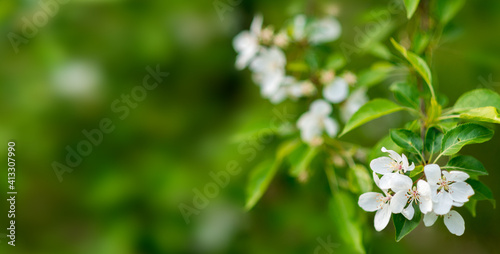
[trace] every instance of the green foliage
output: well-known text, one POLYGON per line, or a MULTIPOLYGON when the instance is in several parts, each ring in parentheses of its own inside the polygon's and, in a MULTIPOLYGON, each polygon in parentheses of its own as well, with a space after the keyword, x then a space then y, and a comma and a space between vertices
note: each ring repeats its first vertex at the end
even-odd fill
POLYGON ((500 109, 500 95, 492 90, 484 89, 477 89, 468 92, 459 97, 457 101, 454 106, 454 111, 459 112, 468 110, 476 108, 488 107, 490 106, 495 108, 500 109))
POLYGON ((360 216, 357 215, 358 208, 352 197, 347 192, 342 191, 334 193, 334 194, 330 203, 330 213, 336 230, 346 246, 349 253, 365 253, 365 251, 362 242, 362 228, 360 222, 360 216))
POLYGON ((404 2, 407 12, 407 18, 410 19, 412 19, 411 18, 417 9, 417 8, 419 4, 420 0, 404 0, 404 2))
POLYGON ((474 190, 476 192, 475 193, 472 197, 476 200, 480 201, 481 200, 489 200, 495 208, 496 206, 496 201, 493 196, 493 194, 490 188, 481 182, 477 180, 473 179, 467 179, 466 182, 470 184, 474 190))
POLYGON ((419 109, 419 93, 416 87, 407 83, 408 82, 399 82, 391 85, 390 90, 393 92, 396 99, 399 102, 403 105, 411 108, 418 109, 419 109))
POLYGON ((444 135, 438 128, 433 126, 433 127, 428 128, 425 137, 425 150, 431 154, 431 155, 436 153, 440 151, 442 144, 442 140, 444 135))
POLYGON ((459 155, 454 157, 448 162, 446 166, 442 167, 443 169, 450 170, 457 170, 465 172, 472 176, 488 175, 488 173, 485 168, 480 161, 471 156, 470 156, 459 155))
POLYGON ((358 164, 351 168, 350 167, 347 173, 347 180, 348 178, 350 190, 354 193, 356 193, 360 194, 368 192, 372 190, 372 182, 373 184, 372 176, 368 171, 366 167, 362 165, 358 164))
POLYGON ((499 114, 497 108, 491 106, 485 107, 471 109, 464 112, 458 116, 462 119, 474 121, 488 122, 493 123, 500 124, 500 119, 499 114))
POLYGON ((404 110, 404 108, 398 105, 393 102, 386 99, 375 99, 363 105, 350 119, 349 119, 340 135, 341 137, 353 129, 358 127, 370 121, 385 115, 393 113, 399 111, 404 110))
POLYGON ((396 233, 395 238, 397 242, 398 242, 412 231, 419 225, 421 218, 421 213, 419 207, 415 204, 411 204, 414 206, 415 212, 414 216, 412 220, 408 220, 401 214, 393 214, 393 216, 392 217, 396 233))
POLYGON ((470 144, 474 144, 481 143, 485 142, 489 140, 493 137, 493 131, 483 126, 476 124, 462 124, 452 129, 445 134, 442 141, 442 146, 441 150, 443 155, 451 155, 455 154, 459 152, 463 146, 470 144))
POLYGON ((390 135, 392 140, 399 146, 405 150, 411 152, 411 153, 420 154, 423 150, 423 143, 421 137, 415 133, 405 129, 398 129, 394 130, 391 130, 390 135))
POLYGON ((464 5, 466 1, 467 0, 447 0, 445 1, 435 1, 437 6, 436 7, 436 15, 438 19, 438 20, 443 26, 447 24, 460 10, 464 5))

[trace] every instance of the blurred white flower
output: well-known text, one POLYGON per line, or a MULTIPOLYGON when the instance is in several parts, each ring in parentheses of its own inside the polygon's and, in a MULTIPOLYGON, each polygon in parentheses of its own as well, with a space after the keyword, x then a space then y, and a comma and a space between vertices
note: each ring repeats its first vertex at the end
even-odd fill
POLYGON ((253 20, 249 31, 243 31, 236 36, 233 41, 233 48, 237 51, 238 55, 236 59, 236 68, 240 70, 244 69, 251 61, 258 52, 260 47, 259 41, 259 37, 262 31, 263 18, 262 15, 256 15, 253 20))
POLYGON ((431 190, 429 184, 423 180, 419 180, 416 187, 414 186, 410 177, 403 175, 397 174, 392 180, 392 184, 391 188, 395 193, 392 198, 390 206, 393 213, 401 213, 409 220, 413 219, 414 213, 413 202, 419 205, 421 212, 425 214, 431 211, 433 206, 431 195, 431 190))
POLYGON ((323 70, 320 72, 319 79, 321 83, 321 84, 326 85, 330 83, 334 80, 335 76, 335 71, 333 70, 323 70))
POLYGON ((301 132, 301 138, 306 142, 311 143, 315 138, 320 138, 324 130, 330 137, 334 137, 338 133, 339 127, 338 123, 333 119, 329 116, 332 111, 332 106, 327 102, 320 99, 313 102, 310 107, 309 111, 303 114, 299 119, 297 125, 301 132))
MULTIPOLYGON (((463 217, 457 212, 453 210, 451 210, 443 216, 444 218, 444 223, 448 229, 451 233, 456 235, 459 236, 463 235, 463 234, 465 230, 465 223, 463 217)), ((425 214, 423 219, 424 223, 425 226, 428 227, 432 226, 435 222, 437 220, 438 216, 437 214, 433 212, 428 212, 430 213, 425 214)))
POLYGON ((295 41, 300 41, 304 39, 306 35, 305 33, 306 29, 306 20, 307 22, 306 16, 301 14, 296 16, 295 17, 293 21, 292 36, 295 41))
POLYGON ((273 47, 271 48, 261 48, 258 54, 255 58, 250 64, 250 68, 254 73, 254 78, 256 82, 261 86, 261 92, 264 97, 268 98, 274 95, 278 90, 285 77, 285 71, 286 59, 285 55, 282 50, 277 47, 273 47))
POLYGON ((281 48, 283 48, 287 47, 289 43, 289 39, 288 36, 285 31, 280 31, 274 38, 273 43, 277 46, 281 48))
POLYGON ((329 17, 318 20, 313 21, 308 27, 307 32, 309 41, 313 44, 319 44, 333 41, 339 38, 341 33, 341 26, 337 19, 329 17))
POLYGON ((344 73, 342 77, 343 77, 346 82, 350 85, 354 85, 357 81, 357 76, 351 72, 350 71, 346 71, 348 72, 344 73))
POLYGON ((358 204, 363 210, 370 212, 376 211, 374 222, 375 230, 379 231, 383 230, 387 225, 391 217, 392 211, 390 205, 391 200, 393 197, 389 192, 388 194, 388 189, 384 189, 379 186, 379 179, 377 174, 373 173, 373 177, 376 184, 379 188, 383 191, 384 195, 376 192, 368 192, 363 194, 359 197, 358 204))
POLYGON ((425 175, 431 188, 434 209, 433 207, 434 214, 443 215, 449 213, 453 205, 460 206, 469 201, 470 196, 474 195, 474 191, 472 187, 464 181, 469 178, 469 174, 459 171, 453 171, 449 172, 445 171, 441 171, 440 167, 436 164, 425 165, 424 169, 425 175))
POLYGON ((71 62, 63 66, 56 70, 53 76, 53 83, 55 87, 55 91, 66 97, 85 99, 92 98, 99 95, 98 92, 99 86, 103 80, 99 69, 96 64, 91 62, 78 60, 78 61, 71 62))
POLYGON ((362 88, 361 88, 354 91, 341 106, 340 110, 342 119, 345 122, 347 122, 355 112, 365 104, 368 102, 368 98, 366 94, 366 89, 362 88))
POLYGON ((298 98, 314 94, 315 88, 313 84, 309 81, 297 81, 294 77, 286 76, 278 89, 274 94, 269 97, 272 103, 277 104, 283 102, 287 98, 297 99, 298 98))
POLYGON ((324 87, 323 92, 323 96, 329 101, 333 103, 339 103, 346 99, 348 95, 349 91, 349 86, 346 81, 342 78, 335 78, 332 82, 324 87))

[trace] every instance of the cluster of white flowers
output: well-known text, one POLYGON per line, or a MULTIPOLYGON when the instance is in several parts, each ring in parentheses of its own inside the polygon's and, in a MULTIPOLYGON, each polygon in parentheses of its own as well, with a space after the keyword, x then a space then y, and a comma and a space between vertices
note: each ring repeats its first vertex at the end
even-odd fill
POLYGON ((350 87, 356 83, 356 76, 348 71, 340 76, 336 76, 334 70, 324 70, 317 74, 316 84, 323 86, 322 96, 318 96, 317 88, 311 79, 300 80, 286 73, 287 59, 284 50, 292 43, 306 43, 313 45, 330 42, 339 38, 341 33, 340 23, 332 17, 309 21, 304 15, 299 15, 294 18, 289 29, 275 33, 272 27, 263 28, 263 19, 262 15, 257 15, 252 22, 250 30, 241 32, 234 38, 233 45, 238 54, 236 61, 236 68, 241 70, 247 67, 252 71, 252 79, 260 86, 262 96, 269 99, 274 104, 280 103, 288 98, 293 99, 316 96, 324 99, 317 99, 310 106, 310 110, 301 116, 297 125, 301 132, 301 136, 304 141, 312 145, 317 145, 322 143, 321 137, 324 132, 331 137, 336 137, 340 126, 335 119, 329 116, 333 113, 331 103, 335 104, 342 103, 339 116, 345 121, 368 101, 365 89, 357 89, 350 94, 350 87))
POLYGON ((406 174, 415 169, 414 164, 409 165, 408 159, 404 154, 400 155, 394 151, 382 148, 382 151, 389 153, 389 157, 381 157, 371 161, 370 166, 373 171, 373 177, 376 184, 383 192, 384 194, 373 192, 364 193, 359 198, 358 204, 363 210, 371 212, 376 211, 374 223, 376 231, 382 231, 387 225, 393 213, 396 214, 400 213, 409 220, 412 220, 415 212, 413 203, 417 204, 421 213, 424 214, 424 222, 425 226, 432 226, 436 221, 438 216, 444 216, 444 223, 451 233, 459 236, 463 234, 465 229, 465 224, 463 218, 459 213, 452 209, 452 207, 460 207, 464 205, 474 193, 472 187, 464 181, 470 176, 462 171, 442 171, 438 164, 429 164, 424 167, 424 173, 426 180, 420 179, 417 181, 415 186, 411 178, 406 174))

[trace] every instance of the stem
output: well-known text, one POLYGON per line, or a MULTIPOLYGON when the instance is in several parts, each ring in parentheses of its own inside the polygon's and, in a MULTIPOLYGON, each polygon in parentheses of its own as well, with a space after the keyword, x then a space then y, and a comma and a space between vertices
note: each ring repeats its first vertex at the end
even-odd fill
POLYGON ((338 182, 336 178, 335 172, 333 166, 329 166, 331 167, 325 167, 325 172, 327 176, 329 185, 333 196, 338 190, 339 192, 338 182))
POLYGON ((433 162, 433 164, 436 164, 437 162, 443 154, 441 153, 440 153, 433 162))

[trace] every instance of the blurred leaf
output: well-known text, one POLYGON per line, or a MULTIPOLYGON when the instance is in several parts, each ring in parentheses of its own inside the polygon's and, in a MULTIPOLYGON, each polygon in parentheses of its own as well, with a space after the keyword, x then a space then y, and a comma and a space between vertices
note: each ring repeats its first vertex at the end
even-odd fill
POLYGON ((319 150, 320 150, 318 146, 307 146, 307 147, 303 152, 302 154, 297 157, 298 159, 297 163, 291 165, 290 172, 291 175, 295 177, 299 176, 303 171, 307 170, 311 162, 317 154, 319 150))
POLYGON ((428 129, 425 136, 425 150, 429 152, 431 155, 440 152, 441 147, 442 145, 442 141, 444 134, 438 128, 433 126, 428 129))
POLYGON ((369 49, 368 47, 368 53, 369 53, 374 56, 384 60, 389 60, 393 58, 393 54, 391 52, 388 48, 388 47, 383 44, 379 42, 375 42, 369 49))
POLYGON ((459 97, 457 101, 454 106, 454 110, 458 112, 461 111, 484 107, 490 107, 488 106, 494 107, 500 110, 500 95, 493 91, 486 89, 477 89, 468 92, 459 97))
POLYGON ((375 99, 365 104, 349 119, 344 128, 340 136, 344 135, 353 129, 362 125, 370 121, 385 115, 393 113, 405 109, 398 105, 393 102, 386 99, 375 99))
POLYGON ((427 110, 427 118, 428 123, 433 123, 437 122, 437 119, 441 116, 442 110, 442 108, 435 98, 431 98, 430 100, 430 104, 427 110))
POLYGON ((368 171, 365 166, 358 164, 357 163, 354 167, 349 169, 347 173, 347 177, 349 182, 349 186, 350 190, 354 193, 358 193, 359 194, 368 192, 372 190, 372 184, 373 182, 371 174, 368 171))
POLYGON ((468 156, 460 155, 455 157, 454 157, 448 162, 446 166, 442 167, 443 169, 450 170, 456 170, 463 171, 467 173, 472 176, 487 175, 488 175, 488 173, 480 161, 471 156, 468 156))
POLYGON ((414 206, 415 212, 412 220, 408 220, 401 214, 393 214, 393 222, 395 227, 396 233, 395 238, 398 243, 403 237, 404 237, 412 231, 419 225, 421 217, 421 213, 419 207, 415 204, 411 204, 414 206))
POLYGON ((497 110, 497 108, 490 106, 488 107, 483 107, 479 108, 471 109, 460 114, 459 117, 463 119, 475 121, 488 122, 493 123, 500 124, 500 119, 499 114, 497 110))
POLYGON ((421 0, 404 0, 404 2, 407 12, 407 18, 410 19, 412 19, 411 18, 415 12, 419 4, 419 1, 421 0))
POLYGON ((475 194, 471 197, 474 199, 479 201, 480 200, 489 200, 492 204, 495 209, 496 205, 496 201, 493 196, 493 194, 490 188, 481 182, 477 180, 471 179, 467 179, 466 182, 469 183, 474 190, 475 194))
POLYGON ((447 0, 445 1, 435 1, 437 5, 436 12, 439 21, 443 26, 447 24, 460 10, 464 5, 466 1, 464 0, 447 0))
POLYGON ((473 199, 470 199, 468 203, 467 201, 464 205, 470 212, 473 217, 476 217, 476 210, 477 200, 473 199))
POLYGON ((391 37, 391 41, 394 46, 410 63, 421 76, 427 84, 432 91, 432 77, 430 69, 425 61, 417 55, 411 52, 406 50, 404 47, 399 44, 392 38, 391 37))
POLYGON ((287 156, 300 144, 300 140, 293 140, 284 143, 278 148, 276 158, 273 160, 269 160, 265 161, 260 164, 250 172, 249 181, 246 188, 247 198, 245 208, 246 210, 250 210, 258 201, 266 191, 273 178, 280 166, 283 159, 287 156))
POLYGON ((422 138, 418 135, 415 133, 405 129, 397 129, 395 130, 391 130, 390 133, 391 139, 399 146, 408 151, 412 153, 421 154, 421 153, 423 149, 423 145, 422 138))
POLYGON ((360 221, 356 211, 357 205, 352 197, 348 193, 341 191, 334 193, 334 194, 330 203, 330 213, 336 230, 346 246, 348 247, 350 253, 365 253, 362 241, 362 229, 360 221))
POLYGON ((493 137, 493 131, 483 126, 476 124, 469 123, 460 125, 452 129, 445 134, 442 141, 442 148, 441 150, 443 155, 451 155, 455 154, 459 152, 463 146, 470 144, 484 143, 489 140, 493 137))
POLYGON ((394 65, 391 64, 386 62, 382 62, 373 65, 368 69, 360 73, 358 77, 357 84, 358 87, 370 87, 374 85, 378 84, 385 80, 390 73, 394 70, 394 65))
POLYGON ((302 61, 295 61, 293 62, 289 62, 286 66, 287 70, 291 72, 308 72, 310 68, 309 67, 307 63, 302 61))
POLYGON ((334 54, 330 56, 329 56, 326 62, 325 68, 328 69, 338 70, 344 67, 346 63, 346 61, 343 55, 339 54, 334 54))
POLYGON ((430 37, 429 34, 422 32, 424 31, 420 31, 416 33, 414 37, 412 47, 413 45, 413 51, 418 55, 422 54, 427 47, 430 41, 430 37))
POLYGON ((393 92, 395 97, 402 105, 410 107, 418 110, 419 108, 419 93, 416 87, 409 84, 405 82, 397 82, 399 83, 395 83, 390 86, 390 90, 393 92))

